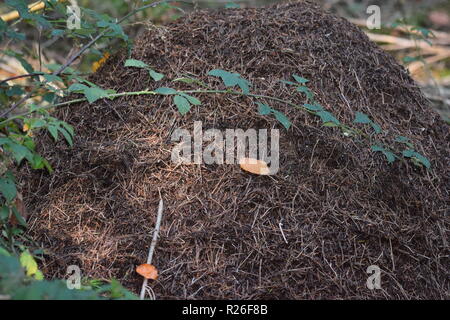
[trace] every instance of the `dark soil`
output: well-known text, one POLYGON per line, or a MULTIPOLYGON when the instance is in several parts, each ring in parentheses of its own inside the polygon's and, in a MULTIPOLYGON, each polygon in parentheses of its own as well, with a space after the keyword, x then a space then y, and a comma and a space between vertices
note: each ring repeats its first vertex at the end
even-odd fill
MULTIPOLYGON (((283 104, 267 102, 290 118, 294 125, 287 131, 271 116, 258 115, 255 99, 221 94, 195 95, 203 102, 184 116, 180 115, 168 96, 134 96, 74 105, 60 110, 57 115, 74 126, 77 133, 73 149, 62 142, 55 145, 48 136, 40 138, 39 149, 55 168, 55 173, 27 172, 23 177, 27 205, 31 213, 29 233, 47 252, 41 268, 50 277, 64 277, 68 265, 79 265, 85 276, 104 279, 117 278, 128 288, 137 292, 143 279, 133 271, 137 265, 145 262, 155 223, 160 191, 164 202, 164 217, 153 263, 160 271, 160 278, 151 285, 158 299, 365 299, 378 298, 403 299, 448 298, 450 268, 448 257, 450 158, 449 128, 431 108, 405 69, 367 38, 358 27, 309 3, 297 2, 256 9, 231 9, 219 11, 196 11, 166 26, 150 30, 137 39, 131 57, 144 61, 166 76, 161 82, 150 81, 147 71, 124 67, 125 53, 114 56, 90 79, 100 86, 122 92, 167 86, 183 90, 198 87, 168 80, 186 75, 195 76, 214 88, 224 88, 218 78, 207 76, 209 70, 218 68, 239 73, 253 84, 250 92, 280 97, 302 105, 306 99, 278 80, 291 80, 293 72, 311 80, 308 84, 320 103, 344 123, 351 124, 357 110, 366 113, 383 128, 381 140, 391 143, 397 135, 409 137, 419 151, 431 160, 432 169, 419 168, 407 160, 389 164, 381 153, 370 152, 370 142, 344 136, 340 130, 321 126, 315 117, 283 104), (175 165, 170 157, 174 143, 169 140, 174 127, 193 130, 193 122, 202 120, 204 129, 263 128, 280 128, 280 171, 274 176, 256 176, 242 171, 238 165, 175 165), (371 264, 381 267, 381 291, 366 288, 367 269, 371 264)), ((372 133, 370 126, 358 125, 365 133, 372 133)))

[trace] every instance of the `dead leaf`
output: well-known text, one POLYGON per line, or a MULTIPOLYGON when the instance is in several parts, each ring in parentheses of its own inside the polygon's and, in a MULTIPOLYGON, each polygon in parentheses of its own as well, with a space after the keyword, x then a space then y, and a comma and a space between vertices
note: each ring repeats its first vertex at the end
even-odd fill
MULTIPOLYGON (((24 221, 27 221, 28 215, 27 209, 26 208, 23 202, 23 198, 20 192, 17 192, 16 198, 14 202, 15 202, 15 205, 18 212, 20 214, 24 221)), ((14 214, 12 214, 10 218, 10 222, 12 225, 16 225, 20 223, 18 221, 14 214)))
POLYGON ((150 264, 142 264, 137 267, 136 268, 136 272, 145 278, 148 279, 156 280, 158 277, 158 271, 155 266, 154 266, 150 264))
POLYGON ((240 159, 240 166, 243 170, 254 174, 263 175, 267 175, 271 172, 270 171, 266 162, 259 160, 251 158, 244 158, 240 159))
POLYGON ((92 64, 92 71, 95 72, 103 65, 105 64, 108 59, 109 59, 110 55, 108 52, 105 52, 100 60, 97 61, 92 64))

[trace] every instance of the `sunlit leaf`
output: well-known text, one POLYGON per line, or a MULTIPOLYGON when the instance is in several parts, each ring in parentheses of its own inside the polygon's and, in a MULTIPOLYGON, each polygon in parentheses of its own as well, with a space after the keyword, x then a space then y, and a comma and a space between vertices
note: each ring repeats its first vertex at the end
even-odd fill
POLYGON ((27 276, 32 276, 36 274, 38 270, 38 266, 35 260, 31 254, 27 251, 22 252, 20 256, 20 262, 23 268, 24 267, 25 268, 27 276))

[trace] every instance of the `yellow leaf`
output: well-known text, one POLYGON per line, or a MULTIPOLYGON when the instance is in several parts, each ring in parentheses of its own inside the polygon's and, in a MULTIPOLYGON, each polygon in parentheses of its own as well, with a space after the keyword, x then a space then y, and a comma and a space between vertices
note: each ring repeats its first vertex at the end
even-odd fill
POLYGON ((270 172, 266 162, 259 160, 251 158, 242 158, 239 163, 242 170, 255 174, 262 175, 268 175, 270 172))
POLYGON ((136 268, 136 272, 145 278, 148 279, 156 280, 158 277, 158 271, 155 266, 154 266, 150 264, 141 264, 136 268))
POLYGON ((100 63, 98 62, 94 62, 92 65, 92 71, 95 72, 100 68, 100 63))
POLYGON ((105 63, 110 56, 111 55, 107 52, 105 52, 102 58, 92 64, 92 71, 95 72, 105 63))
POLYGON ((32 276, 36 274, 39 270, 36 262, 32 256, 28 251, 25 251, 21 253, 20 258, 20 262, 22 266, 26 269, 26 273, 28 276, 32 276))

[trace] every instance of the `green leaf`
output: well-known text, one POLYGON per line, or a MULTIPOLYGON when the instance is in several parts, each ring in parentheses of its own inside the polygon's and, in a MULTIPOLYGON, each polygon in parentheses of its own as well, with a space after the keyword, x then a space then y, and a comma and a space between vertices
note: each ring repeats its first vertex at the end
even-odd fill
POLYGON ((70 125, 67 123, 63 121, 59 121, 60 125, 62 125, 62 127, 64 127, 67 131, 68 132, 69 132, 72 137, 74 136, 75 132, 74 133, 74 128, 70 125))
POLYGON ((250 82, 242 78, 240 74, 236 73, 232 73, 219 69, 215 69, 208 72, 208 75, 220 77, 224 83, 226 87, 232 87, 236 86, 236 85, 240 87, 244 94, 248 94, 249 90, 250 82))
POLYGON ((62 133, 65 138, 67 142, 70 146, 73 146, 73 142, 72 137, 64 128, 60 127, 58 128, 61 133, 62 133))
POLYGON ((27 136, 25 136, 23 141, 23 145, 31 151, 34 151, 35 149, 35 145, 34 141, 31 137, 27 136))
POLYGON ((304 86, 298 86, 296 89, 297 91, 305 94, 307 98, 311 100, 312 99, 314 98, 314 94, 309 90, 310 89, 304 86))
POLYGON ((43 160, 45 160, 40 156, 36 154, 35 154, 32 159, 31 164, 32 168, 36 170, 44 168, 44 164, 43 160))
POLYGON ((300 76, 299 76, 295 74, 293 74, 293 77, 297 82, 301 84, 305 84, 305 83, 309 82, 309 80, 300 76))
POLYGON ((160 87, 155 90, 156 93, 166 95, 171 95, 179 93, 174 89, 165 87, 160 87))
POLYGON ((201 101, 194 97, 184 93, 180 93, 180 95, 186 98, 189 102, 190 103, 194 105, 201 105, 201 101))
MULTIPOLYGON (((10 208, 8 206, 4 205, 0 208, 0 222, 5 221, 9 218, 10 208)), ((0 245, 0 254, 2 254, 1 249, 2 251, 2 247, 0 245)))
POLYGON ((159 80, 163 79, 164 75, 160 73, 153 71, 155 70, 149 69, 149 74, 152 79, 156 81, 161 81, 159 80))
POLYGON ((419 163, 423 164, 426 168, 430 168, 431 166, 431 164, 429 160, 425 157, 419 153, 414 150, 410 149, 402 151, 402 155, 406 158, 411 158, 416 159, 419 163))
POLYGON ((387 159, 388 163, 393 163, 395 160, 395 156, 392 152, 387 150, 382 147, 376 145, 372 145, 374 146, 371 146, 372 151, 377 152, 382 152, 385 156, 387 159))
POLYGON ((51 74, 44 74, 42 75, 47 82, 52 82, 56 81, 63 82, 63 80, 58 76, 51 74))
POLYGON ((15 182, 11 173, 7 172, 8 173, 4 176, 0 178, 0 191, 8 202, 11 202, 16 197, 17 191, 15 182))
POLYGON ((26 40, 26 35, 23 33, 16 32, 12 30, 8 30, 6 33, 6 36, 10 38, 19 40, 23 41, 26 40))
POLYGON ((431 166, 431 164, 429 160, 425 157, 419 153, 416 152, 415 154, 415 158, 427 168, 429 169, 431 166))
POLYGON ((334 117, 330 112, 326 111, 320 111, 316 113, 321 119, 323 123, 332 122, 338 125, 340 124, 339 120, 334 117))
POLYGON ((402 61, 407 64, 413 62, 418 61, 421 59, 418 57, 414 57, 406 56, 404 57, 403 57, 402 61))
POLYGON ((291 81, 281 80, 280 81, 280 82, 290 85, 296 85, 297 87, 298 84, 291 81))
POLYGON ((17 96, 24 94, 24 90, 19 85, 15 85, 11 87, 6 91, 6 94, 8 97, 17 96))
MULTIPOLYGON (((0 255, 6 256, 10 257, 8 256, 12 256, 11 255, 7 250, 2 247, 0 247, 0 255)), ((3 207, 2 207, 1 211, 4 211, 4 208, 8 211, 8 215, 9 213, 9 211, 7 207, 3 207)))
POLYGON ((17 143, 16 143, 11 140, 12 141, 7 144, 9 151, 11 151, 11 152, 15 159, 18 164, 25 158, 31 157, 31 153, 30 153, 29 149, 17 143))
POLYGON ((356 116, 354 121, 353 122, 355 123, 368 124, 372 122, 367 115, 361 112, 356 112, 356 116))
POLYGON ((83 91, 89 88, 89 87, 83 84, 79 83, 75 83, 71 85, 68 89, 68 91, 72 92, 83 91))
POLYGON ((402 136, 397 136, 394 141, 401 143, 408 143, 410 141, 409 138, 402 136))
POLYGON ((257 102, 258 107, 258 111, 260 115, 267 115, 269 114, 274 110, 268 106, 269 105, 263 103, 257 102))
POLYGON ((414 148, 414 146, 407 137, 401 136, 397 136, 394 141, 400 143, 402 143, 406 145, 410 148, 414 148))
POLYGON ((44 120, 35 118, 34 119, 30 119, 28 122, 30 127, 30 129, 40 128, 45 126, 48 123, 44 120))
POLYGON ((24 273, 23 269, 20 264, 19 260, 16 256, 8 255, 0 255, 0 273, 2 277, 2 281, 1 282, 3 291, 5 287, 11 289, 9 290, 13 290, 22 284, 24 273))
POLYGON ((46 159, 42 158, 42 162, 49 173, 52 173, 54 171, 50 164, 46 159))
POLYGON ((105 20, 100 20, 102 21, 98 21, 96 25, 101 28, 107 28, 111 29, 111 32, 107 33, 106 36, 111 37, 115 37, 117 36, 125 40, 126 41, 128 40, 128 36, 124 33, 122 28, 119 24, 105 20))
POLYGON ((55 141, 59 140, 58 139, 58 127, 57 127, 53 125, 49 125, 47 128, 47 129, 55 141))
POLYGON ((410 158, 414 156, 415 151, 411 149, 407 149, 409 150, 404 150, 402 153, 403 156, 406 157, 410 158))
POLYGON ((5 3, 9 6, 17 10, 20 16, 26 19, 28 18, 29 11, 26 2, 23 0, 6 0, 5 3))
POLYGON ((188 100, 184 97, 180 95, 175 95, 173 100, 178 109, 178 110, 182 116, 183 115, 186 114, 190 109, 190 104, 188 100))
POLYGON ((371 126, 377 134, 381 133, 382 130, 380 126, 372 121, 367 115, 361 112, 356 112, 356 116, 354 121, 352 122, 356 123, 365 124, 370 124, 371 126))
POLYGON ((240 5, 233 2, 228 2, 227 4, 226 2, 225 8, 227 9, 240 8, 240 5))
POLYGON ((376 133, 378 134, 382 132, 382 131, 381 127, 377 124, 373 122, 371 122, 370 125, 371 125, 375 132, 376 133))
POLYGON ((90 104, 102 98, 104 98, 108 96, 108 92, 100 88, 96 87, 91 87, 93 88, 88 88, 84 90, 84 94, 90 104))
POLYGON ((132 59, 127 59, 124 66, 127 67, 147 68, 149 68, 149 66, 144 62, 140 60, 132 59))
POLYGON ((65 32, 64 30, 58 29, 54 29, 53 31, 52 29, 51 36, 60 36, 64 34, 65 32))
POLYGON ((429 38, 431 36, 429 35, 434 35, 432 31, 426 28, 422 27, 414 27, 410 30, 415 31, 419 31, 425 39, 429 38))
POLYGON ((288 130, 290 128, 291 124, 290 120, 282 113, 276 110, 273 110, 273 112, 277 120, 288 130))

